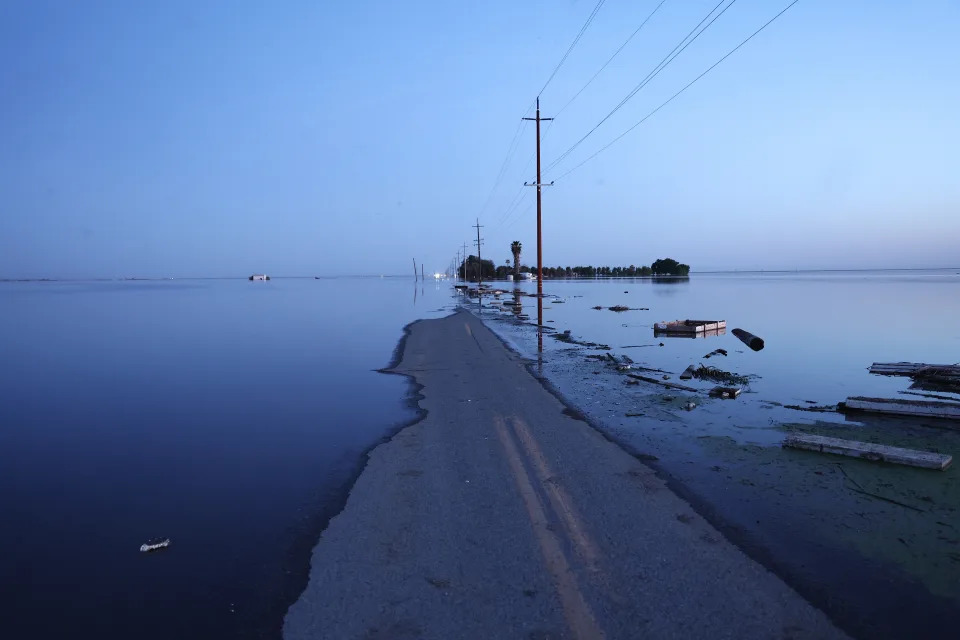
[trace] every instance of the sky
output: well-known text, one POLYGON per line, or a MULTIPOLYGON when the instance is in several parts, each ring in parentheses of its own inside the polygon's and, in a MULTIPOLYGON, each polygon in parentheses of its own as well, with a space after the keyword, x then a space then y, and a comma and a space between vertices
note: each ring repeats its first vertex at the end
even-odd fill
POLYGON ((904 3, 891 0, 803 0, 655 114, 585 164, 579 164, 646 116, 780 11, 790 0, 736 0, 710 27, 558 164, 553 163, 624 99, 715 5, 715 0, 666 0, 628 45, 570 102, 661 1, 607 0, 551 80, 547 81, 596 5, 596 0, 454 2, 427 0, 142 2, 35 0, 0 5, 0 278, 175 277, 195 276, 409 274, 412 257, 429 272, 447 269, 464 242, 471 254, 479 219, 483 257, 504 264, 512 240, 523 242, 523 263, 536 264, 535 189, 534 147, 533 101, 540 94, 543 123, 543 194, 543 253, 546 266, 647 264, 669 256, 700 270, 957 267, 960 232, 960 85, 958 81, 960 3, 950 0, 904 3))

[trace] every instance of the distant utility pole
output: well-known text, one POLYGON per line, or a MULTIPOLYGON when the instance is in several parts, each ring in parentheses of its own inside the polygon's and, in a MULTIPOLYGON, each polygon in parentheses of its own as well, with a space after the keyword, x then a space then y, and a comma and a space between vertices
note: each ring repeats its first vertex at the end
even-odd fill
POLYGON ((463 243, 463 250, 462 275, 462 281, 466 283, 466 271, 467 247, 466 243, 463 243))
MULTIPOLYGON (((536 122, 536 156, 537 174, 535 183, 523 183, 527 186, 536 186, 537 192, 537 254, 538 276, 538 296, 542 296, 542 236, 541 231, 542 203, 541 190, 542 186, 548 186, 553 184, 553 181, 547 185, 542 184, 541 179, 541 157, 540 144, 541 140, 540 125, 541 121, 553 120, 553 118, 541 118, 540 114, 539 99, 538 95, 536 103, 536 118, 523 118, 523 120, 531 120, 536 122)), ((538 319, 538 323, 542 325, 542 317, 538 319)))
POLYGON ((482 267, 481 250, 482 240, 480 237, 480 229, 484 226, 479 225, 479 221, 477 218, 477 222, 474 226, 477 230, 477 238, 476 243, 478 251, 478 293, 479 291, 479 287, 482 283, 482 267))
POLYGON ((417 280, 417 268, 415 258, 413 258, 413 267, 415 279, 415 283, 417 280))

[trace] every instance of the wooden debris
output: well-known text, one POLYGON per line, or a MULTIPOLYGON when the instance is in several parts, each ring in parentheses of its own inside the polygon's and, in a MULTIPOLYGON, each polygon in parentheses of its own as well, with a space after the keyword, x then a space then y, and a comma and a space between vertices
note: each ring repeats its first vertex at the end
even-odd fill
POLYGON ((714 367, 702 365, 692 371, 692 376, 699 379, 730 384, 745 384, 749 383, 750 377, 736 374, 714 367))
POLYGON ((781 405, 785 408, 801 411, 831 413, 837 411, 837 405, 825 405, 821 406, 815 405, 806 406, 800 405, 781 405))
POLYGON ((744 330, 738 328, 734 328, 732 333, 754 351, 758 351, 764 349, 764 340, 744 330))
POLYGON ((711 396, 730 399, 736 399, 742 392, 742 388, 736 387, 730 387, 716 386, 710 392, 711 396))
POLYGON ((654 325, 654 334, 679 335, 688 336, 725 330, 726 324, 724 320, 688 320, 667 321, 659 322, 654 325))
POLYGON ((857 411, 871 413, 899 415, 960 420, 960 403, 952 403, 948 402, 909 400, 897 398, 890 399, 863 397, 851 397, 839 405, 840 411, 857 411))
POLYGON ((168 538, 156 543, 146 543, 141 545, 140 550, 143 554, 144 553, 150 552, 169 547, 172 541, 168 538))
POLYGON ((704 359, 708 359, 711 357, 715 355, 720 355, 727 356, 728 354, 726 350, 718 348, 702 357, 706 358, 704 359))
POLYGON ((860 458, 873 461, 881 461, 918 467, 941 470, 945 469, 952 463, 952 455, 921 451, 870 443, 813 435, 791 434, 784 441, 782 446, 860 458))
POLYGON ((896 376, 913 376, 919 373, 926 373, 939 375, 960 377, 960 366, 956 365, 940 365, 921 363, 899 362, 895 363, 873 363, 868 372, 872 374, 896 376))
POLYGON ((695 367, 691 364, 685 369, 683 373, 680 374, 680 379, 684 380, 688 380, 692 378, 695 371, 695 367))
POLYGON ((913 395, 930 398, 949 401, 960 402, 960 397, 954 397, 943 395, 927 393, 912 391, 898 391, 898 393, 903 394, 913 395))
POLYGON ((678 389, 697 393, 698 389, 676 383, 668 382, 636 374, 625 374, 630 377, 630 378, 654 384, 657 384, 665 387, 678 389))

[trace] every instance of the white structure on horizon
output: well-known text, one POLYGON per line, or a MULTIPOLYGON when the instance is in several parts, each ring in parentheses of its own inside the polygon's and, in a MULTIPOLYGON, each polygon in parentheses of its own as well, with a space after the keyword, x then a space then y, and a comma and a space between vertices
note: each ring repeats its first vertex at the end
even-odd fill
POLYGON ((265 274, 254 274, 249 277, 250 282, 251 281, 265 281, 270 280, 270 277, 265 274))

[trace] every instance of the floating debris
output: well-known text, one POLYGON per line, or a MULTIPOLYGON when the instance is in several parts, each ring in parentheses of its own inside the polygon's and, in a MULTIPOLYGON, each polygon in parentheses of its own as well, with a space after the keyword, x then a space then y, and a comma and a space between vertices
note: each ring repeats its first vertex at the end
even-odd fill
POLYGON ((874 363, 868 371, 872 374, 898 376, 908 376, 913 379, 917 388, 939 391, 960 392, 960 365, 937 365, 922 363, 899 362, 897 363, 874 363))
POLYGON ((856 411, 871 413, 899 415, 960 420, 960 403, 933 401, 908 400, 896 398, 891 399, 863 397, 849 397, 846 401, 839 404, 838 409, 843 412, 856 411))
POLYGON ((921 451, 870 443, 813 435, 795 434, 787 436, 783 443, 784 447, 795 448, 847 456, 873 461, 880 461, 939 470, 945 470, 952 462, 952 455, 921 451))
POLYGON ((726 350, 718 348, 702 357, 706 358, 707 359, 715 355, 720 355, 727 356, 728 352, 726 350))
POLYGON ((680 374, 680 379, 685 380, 690 380, 693 376, 695 371, 695 367, 691 364, 685 369, 683 373, 680 374))
POLYGON ((816 405, 812 406, 792 405, 779 405, 785 408, 801 411, 814 412, 832 413, 837 411, 837 405, 816 405))
POLYGON ((707 334, 720 335, 721 332, 725 332, 726 324, 725 320, 689 320, 666 321, 655 323, 654 328, 654 334, 676 335, 688 337, 695 336, 699 334, 707 334))
POLYGON ((732 333, 754 351, 758 351, 764 349, 764 340, 744 330, 738 328, 734 328, 732 333))
POLYGON ((145 543, 141 545, 140 550, 143 554, 144 553, 150 552, 169 547, 172 541, 168 538, 156 543, 145 543))
POLYGON ((566 330, 559 334, 555 334, 551 336, 560 341, 570 344, 574 344, 591 348, 606 350, 610 350, 611 346, 598 343, 577 340, 571 336, 570 330, 566 330))
POLYGON ((693 392, 697 392, 697 389, 687 386, 675 383, 662 381, 655 378, 628 373, 626 375, 633 379, 659 385, 670 388, 673 388, 693 392))
POLYGON ((701 364, 698 368, 692 371, 692 376, 698 379, 719 382, 723 382, 729 384, 748 384, 750 380, 750 376, 744 376, 725 371, 718 368, 701 364))
POLYGON ((717 386, 710 391, 710 396, 731 399, 735 399, 742 393, 742 389, 738 387, 729 387, 717 386))

